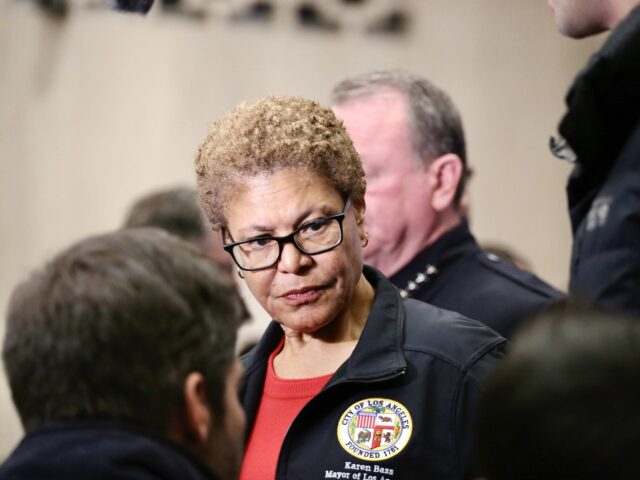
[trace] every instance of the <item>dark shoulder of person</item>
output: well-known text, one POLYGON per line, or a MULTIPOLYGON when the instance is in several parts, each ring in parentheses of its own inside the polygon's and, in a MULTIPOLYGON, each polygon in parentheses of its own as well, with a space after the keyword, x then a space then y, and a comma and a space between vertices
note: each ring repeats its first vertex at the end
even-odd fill
POLYGON ((460 370, 469 370, 485 355, 494 350, 502 350, 506 345, 506 339, 481 322, 468 318, 458 313, 447 310, 413 299, 405 299, 406 319, 405 349, 419 350, 445 361, 460 370))
POLYGON ((551 286, 529 271, 523 270, 519 268, 511 262, 502 259, 495 254, 482 251, 476 255, 476 262, 483 268, 495 274, 503 279, 506 285, 511 285, 514 289, 519 288, 526 292, 532 296, 536 296, 542 299, 546 299, 553 300, 563 298, 565 295, 551 286))
POLYGON ((524 271, 492 254, 480 250, 461 259, 442 273, 441 277, 437 279, 432 292, 425 288, 424 295, 416 297, 439 307, 455 311, 486 324, 508 339, 529 317, 543 311, 552 304, 564 298, 563 294, 529 272, 524 271))

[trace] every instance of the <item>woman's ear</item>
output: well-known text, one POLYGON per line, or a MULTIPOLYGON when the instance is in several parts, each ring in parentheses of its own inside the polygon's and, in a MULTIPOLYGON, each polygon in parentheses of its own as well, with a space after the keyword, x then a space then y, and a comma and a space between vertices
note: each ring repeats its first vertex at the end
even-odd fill
POLYGON ((354 208, 357 226, 361 227, 363 225, 366 207, 365 198, 359 199, 352 199, 352 207, 354 208))
POLYGON ((433 209, 438 212, 443 212, 454 206, 454 203, 457 189, 462 177, 463 169, 463 163, 459 156, 455 154, 449 153, 436 158, 431 161, 426 168, 428 172, 431 191, 431 204, 433 209))
POLYGON ((223 226, 221 226, 219 230, 220 231, 215 231, 215 233, 220 235, 223 244, 230 243, 234 242, 233 241, 227 229, 223 226))
POLYGON ((186 378, 183 385, 184 405, 184 427, 188 436, 197 443, 203 443, 209 438, 213 417, 213 413, 206 395, 204 376, 198 372, 191 372, 186 378))
POLYGON ((366 206, 364 198, 356 200, 352 200, 352 205, 354 209, 355 213, 356 222, 359 234, 359 237, 363 247, 366 247, 368 243, 368 239, 366 231, 365 232, 364 222, 366 206))

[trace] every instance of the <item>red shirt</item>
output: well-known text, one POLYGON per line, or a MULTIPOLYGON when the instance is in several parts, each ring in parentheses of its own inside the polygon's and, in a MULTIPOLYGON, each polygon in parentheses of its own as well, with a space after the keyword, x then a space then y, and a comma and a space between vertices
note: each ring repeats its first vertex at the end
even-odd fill
POLYGON ((275 480, 277 462, 282 443, 290 425, 306 403, 318 393, 330 379, 333 374, 305 379, 284 379, 277 377, 273 366, 274 358, 282 349, 283 341, 269 357, 267 371, 263 391, 254 426, 245 453, 239 480, 275 480))

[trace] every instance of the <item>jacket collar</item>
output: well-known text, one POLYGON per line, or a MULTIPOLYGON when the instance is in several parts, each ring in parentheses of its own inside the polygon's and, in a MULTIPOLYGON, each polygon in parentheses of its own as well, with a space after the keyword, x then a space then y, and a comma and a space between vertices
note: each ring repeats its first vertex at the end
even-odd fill
POLYGON ((591 58, 587 67, 577 76, 566 98, 568 110, 559 126, 559 132, 577 155, 578 162, 587 167, 593 177, 592 181, 596 183, 607 173, 611 164, 610 157, 617 155, 625 140, 638 121, 638 110, 635 106, 640 102, 640 92, 638 88, 640 81, 640 62, 638 62, 638 50, 640 46, 640 6, 636 6, 629 14, 611 33, 602 48, 591 58))
MULTIPOLYGON (((364 271, 365 276, 376 292, 371 311, 359 340, 352 354, 345 364, 344 381, 369 381, 389 377, 404 371, 406 364, 403 351, 405 312, 404 306, 398 290, 383 274, 371 267, 365 266, 364 271)), ((329 385, 341 381, 340 372, 336 372, 329 385)))
POLYGON ((441 271, 446 264, 461 255, 476 253, 480 251, 480 248, 470 231, 466 220, 462 220, 457 226, 446 232, 433 243, 429 245, 422 250, 406 265, 398 272, 390 278, 391 282, 395 285, 401 288, 405 287, 409 281, 413 280, 418 273, 424 271, 428 265, 432 265, 441 271))
POLYGON ((117 479, 148 480, 163 478, 178 478, 186 480, 217 480, 217 476, 197 458, 177 444, 133 426, 115 422, 97 420, 93 421, 64 421, 51 423, 27 434, 0 469, 0 478, 40 478, 39 472, 47 472, 46 478, 52 480, 74 478, 86 478, 96 480, 117 479))
MULTIPOLYGON (((402 372, 407 367, 403 352, 405 309, 397 288, 381 273, 372 267, 364 266, 363 273, 375 291, 374 302, 360 338, 351 356, 335 373, 325 388, 334 384, 352 381, 372 381, 386 379, 402 372)), ((247 376, 259 369, 264 369, 269 356, 279 343, 283 335, 280 325, 273 320, 254 350, 243 357, 246 369, 247 376)))

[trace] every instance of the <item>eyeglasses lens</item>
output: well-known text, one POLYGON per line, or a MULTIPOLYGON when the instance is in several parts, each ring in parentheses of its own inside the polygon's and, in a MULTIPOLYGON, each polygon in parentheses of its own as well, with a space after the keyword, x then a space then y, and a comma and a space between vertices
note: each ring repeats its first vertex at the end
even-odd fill
MULTIPOLYGON (((304 253, 313 254, 326 251, 339 245, 341 241, 341 229, 339 219, 333 218, 331 219, 323 219, 307 224, 294 233, 293 238, 297 248, 304 253)), ((236 245, 233 250, 233 255, 242 268, 251 269, 257 269, 270 267, 277 261, 280 253, 280 247, 277 240, 269 238, 258 238, 254 240, 236 245)))

